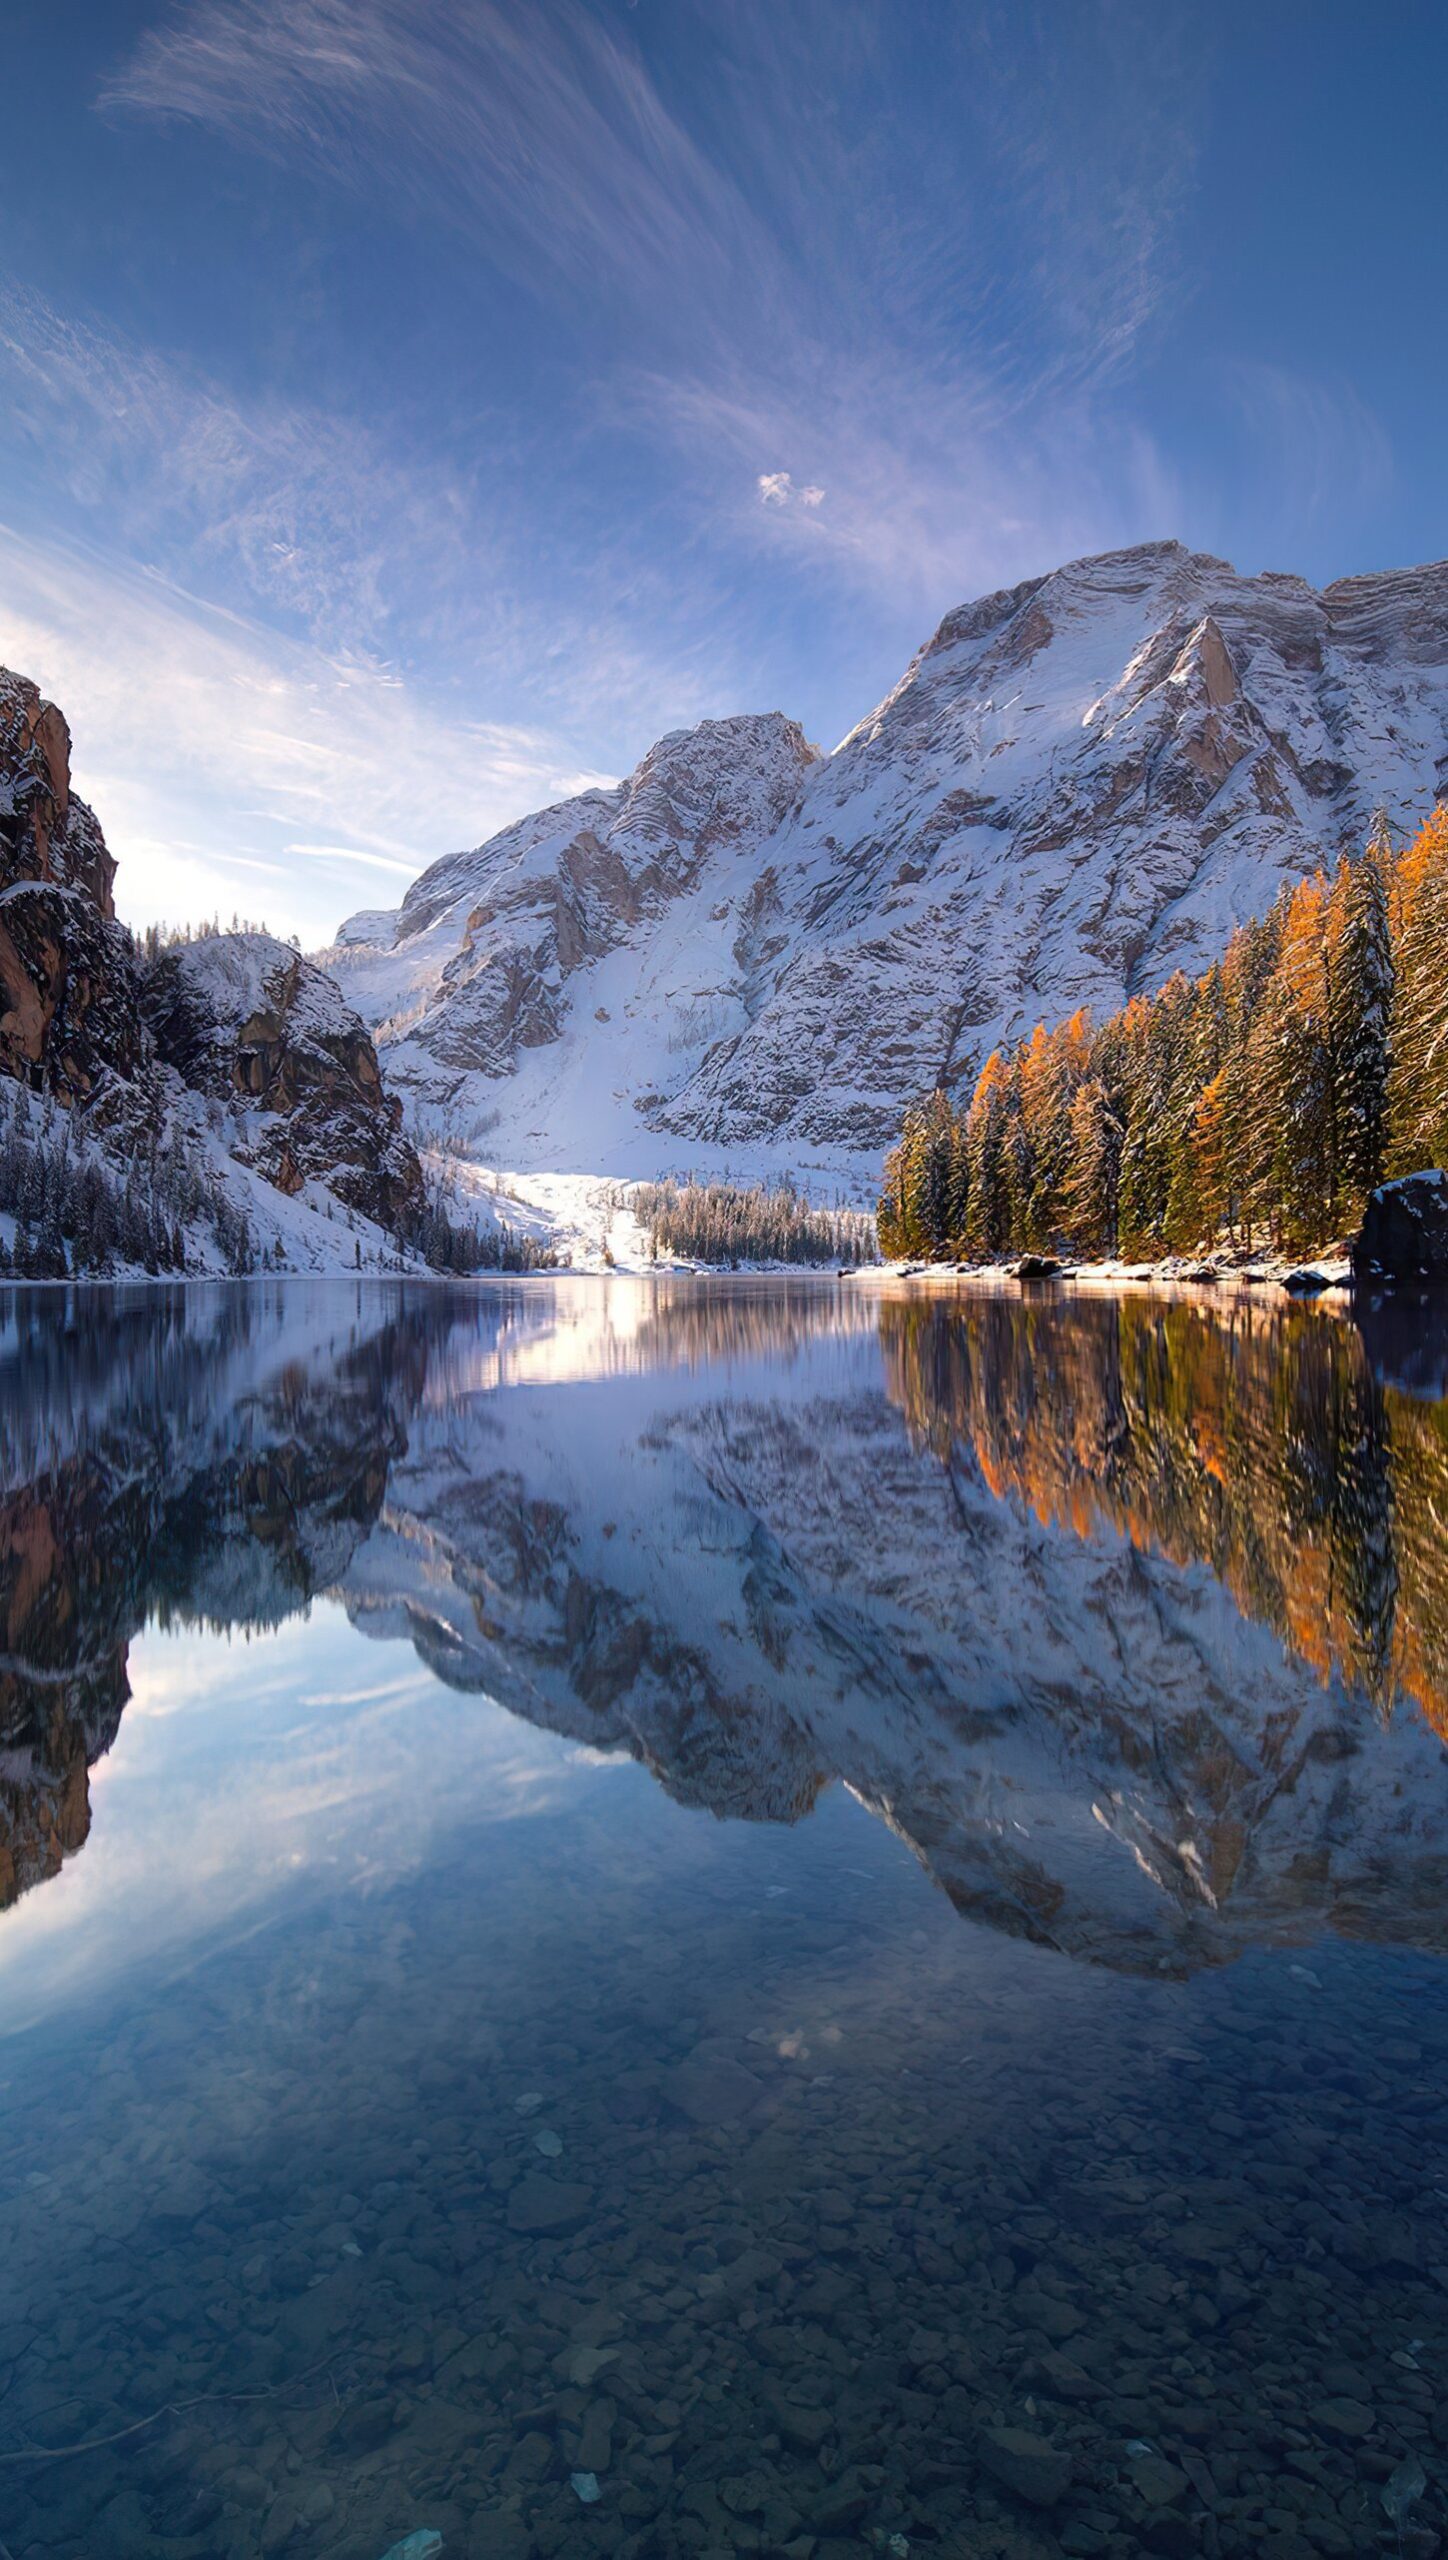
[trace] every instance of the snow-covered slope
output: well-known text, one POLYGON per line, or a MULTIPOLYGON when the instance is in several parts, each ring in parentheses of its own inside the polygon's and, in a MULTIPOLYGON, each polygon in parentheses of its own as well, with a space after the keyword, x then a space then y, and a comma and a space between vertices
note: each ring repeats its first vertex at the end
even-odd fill
POLYGON ((906 1100, 942 1076, 962 1076, 994 1040, 1085 1002, 1100 1012, 1217 952, 1234 922, 1267 904, 1282 880, 1360 840, 1378 804, 1404 824, 1448 784, 1448 564, 1345 580, 1318 592, 1292 575, 1239 576, 1228 564, 1165 542, 1083 561, 951 613, 887 699, 826 758, 780 715, 715 722, 661 740, 627 782, 526 820, 476 850, 433 865, 396 911, 353 916, 325 959, 367 1022, 419 1133, 447 1129, 479 1158, 516 1167, 649 1174, 694 1163, 872 1170, 906 1100))
MULTIPOLYGON (((758 857, 820 759, 792 721, 769 715, 714 722, 662 738, 627 781, 526 818, 477 851, 446 858, 421 876, 396 913, 369 912, 349 919, 323 963, 371 1027, 419 1132, 456 1138, 471 1153, 494 1161, 496 1133, 509 1164, 607 1170, 622 1133, 638 1126, 635 1105, 656 1105, 720 1037, 739 1031, 746 1017, 722 959, 758 877, 758 857)), ((636 1167, 641 1172, 659 1151, 648 1146, 636 1167)))

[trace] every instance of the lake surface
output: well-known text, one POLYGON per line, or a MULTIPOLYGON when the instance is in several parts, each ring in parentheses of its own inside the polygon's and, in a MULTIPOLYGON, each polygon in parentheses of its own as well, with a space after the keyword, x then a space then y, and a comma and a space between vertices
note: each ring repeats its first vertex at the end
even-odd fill
POLYGON ((865 1282, 681 1281, 440 1286, 294 1282, 88 1295, 0 1290, 0 2552, 10 2559, 309 2554, 375 2560, 415 2532, 470 2560, 566 2555, 1028 2560, 1035 2554, 1431 2554, 1448 2464, 1448 1328, 1421 1313, 976 1295, 926 1299, 865 1282))

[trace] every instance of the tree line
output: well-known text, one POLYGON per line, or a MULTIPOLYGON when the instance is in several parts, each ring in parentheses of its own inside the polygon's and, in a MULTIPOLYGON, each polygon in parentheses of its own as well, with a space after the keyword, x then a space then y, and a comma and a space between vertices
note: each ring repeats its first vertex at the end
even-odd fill
POLYGON ((1137 1259, 1226 1245, 1294 1251, 1323 1246, 1359 1224, 1368 1194, 1387 1177, 1444 1162, 1448 1146, 1448 809, 1440 806, 1409 844, 1399 848, 1380 817, 1363 852, 1284 888, 1267 915, 1237 929, 1220 961, 1194 980, 1179 972, 1153 997, 1137 996, 1098 1028, 1084 1009, 987 1058, 963 1107, 943 1088, 913 1108, 887 1161, 877 1227, 885 1255, 993 1261, 1027 1250, 1137 1259))
MULTIPOLYGON (((35 1280, 138 1272, 161 1277, 215 1266, 237 1276, 286 1267, 285 1245, 259 1239, 197 1137, 176 1127, 152 1127, 124 1159, 89 1140, 79 1119, 49 1095, 35 1096, 17 1079, 0 1077, 0 1212, 14 1222, 12 1242, 0 1231, 0 1279, 35 1280)), ((440 1273, 455 1275, 546 1268, 557 1260, 554 1250, 497 1219, 475 1217, 451 1185, 427 1180, 425 1204, 418 1218, 390 1238, 401 1269, 412 1254, 440 1273)), ((356 1267, 362 1267, 362 1238, 356 1235, 351 1250, 356 1267)))
POLYGON ((47 1279, 132 1269, 154 1275, 185 1272, 197 1233, 210 1231, 224 1269, 243 1274, 259 1266, 250 1226, 199 1149, 176 1132, 154 1132, 121 1163, 85 1141, 73 1116, 50 1096, 34 1099, 19 1080, 0 1078, 0 1210, 13 1219, 13 1243, 0 1236, 0 1277, 47 1279))
POLYGON ((789 1185, 743 1187, 721 1182, 691 1182, 666 1182, 637 1184, 629 1199, 634 1215, 647 1236, 651 1258, 661 1253, 730 1268, 743 1262, 851 1266, 876 1258, 872 1222, 866 1213, 842 1207, 815 1207, 789 1185))

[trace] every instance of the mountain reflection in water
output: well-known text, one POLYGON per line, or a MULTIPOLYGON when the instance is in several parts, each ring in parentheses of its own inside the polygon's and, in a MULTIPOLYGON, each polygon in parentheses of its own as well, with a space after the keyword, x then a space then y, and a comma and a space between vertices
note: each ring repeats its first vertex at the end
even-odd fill
POLYGON ((407 1640, 438 1679, 597 1750, 634 1756, 679 1803, 746 1820, 794 1824, 839 1780, 907 1843, 962 1913, 1116 1968, 1181 1970, 1322 1931, 1438 1950, 1448 1926, 1448 1410, 1431 1327, 1244 1303, 895 1296, 860 1284, 662 1281, 469 1289, 299 1283, 106 1295, 0 1294, 0 1905, 54 1874, 88 1837, 88 1770, 114 1743, 128 1699, 128 1649, 144 1626, 272 1629, 331 1593, 366 1636, 407 1640))

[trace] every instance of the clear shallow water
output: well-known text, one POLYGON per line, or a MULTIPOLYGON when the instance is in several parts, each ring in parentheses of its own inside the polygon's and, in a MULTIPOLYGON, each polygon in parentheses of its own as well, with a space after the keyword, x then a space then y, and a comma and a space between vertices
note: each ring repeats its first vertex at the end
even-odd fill
POLYGON ((1428 2552, 1443 2520, 1448 1869, 1448 1415, 1436 1329, 1232 1308, 891 1301, 855 1284, 670 1284, 463 1291, 303 1284, 88 1300, 0 1293, 0 2542, 10 2554, 317 2552, 371 2560, 423 2526, 457 2554, 865 2552, 903 2535, 916 2554, 1428 2552))

